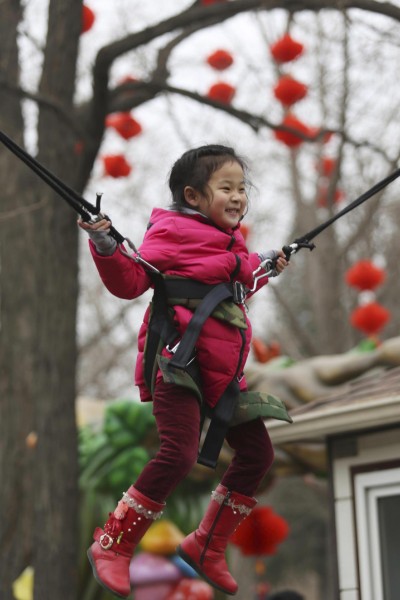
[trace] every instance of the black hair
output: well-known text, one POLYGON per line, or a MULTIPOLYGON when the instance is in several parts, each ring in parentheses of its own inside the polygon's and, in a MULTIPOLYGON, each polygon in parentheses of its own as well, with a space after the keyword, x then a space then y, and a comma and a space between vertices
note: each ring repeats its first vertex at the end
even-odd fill
POLYGON ((186 186, 192 187, 206 196, 208 195, 208 182, 213 173, 223 165, 228 162, 237 162, 245 174, 249 171, 246 162, 242 157, 238 156, 233 148, 227 146, 215 144, 210 144, 186 151, 174 164, 171 170, 169 178, 169 185, 172 195, 172 209, 179 210, 190 205, 185 201, 184 190, 186 186))

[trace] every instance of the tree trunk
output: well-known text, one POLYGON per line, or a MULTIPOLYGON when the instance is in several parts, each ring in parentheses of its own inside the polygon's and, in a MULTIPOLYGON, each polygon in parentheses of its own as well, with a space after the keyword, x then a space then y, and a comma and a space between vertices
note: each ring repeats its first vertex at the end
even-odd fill
MULTIPOLYGON (((2 479, 8 483, 1 490, 1 514, 0 533, 0 597, 5 600, 13 599, 11 584, 28 564, 35 568, 35 599, 75 600, 77 587, 78 489, 77 445, 75 415, 75 374, 76 352, 75 330, 77 297, 77 237, 76 216, 57 195, 37 180, 17 158, 2 149, 0 168, 7 176, 2 186, 1 245, 1 333, 0 360, 3 370, 1 378, 0 455, 2 479)), ((49 31, 40 90, 67 114, 72 105, 77 47, 81 18, 81 3, 77 1, 66 3, 53 0, 50 5, 49 31)), ((66 179, 76 168, 70 127, 51 106, 41 107, 39 125, 40 161, 66 179)), ((2 46, 9 38, 7 81, 19 86, 16 28, 21 17, 20 10, 15 1, 2 2, 1 33, 2 46)), ((20 107, 12 90, 6 89, 1 96, 2 112, 1 128, 21 144, 23 124, 20 107)))

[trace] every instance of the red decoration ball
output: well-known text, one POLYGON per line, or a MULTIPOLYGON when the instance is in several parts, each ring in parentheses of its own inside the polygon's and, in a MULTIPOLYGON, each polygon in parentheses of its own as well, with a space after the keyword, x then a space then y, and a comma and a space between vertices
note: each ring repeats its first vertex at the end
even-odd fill
POLYGON ((108 155, 103 157, 103 161, 105 173, 111 177, 116 178, 127 177, 131 172, 132 168, 126 160, 124 156, 120 154, 115 155, 108 155))
POLYGON ((318 170, 321 175, 325 177, 330 177, 334 171, 336 167, 336 159, 329 157, 322 157, 318 165, 318 170))
POLYGON ((106 118, 106 126, 114 128, 124 139, 129 139, 140 134, 142 132, 142 128, 139 122, 132 117, 129 112, 123 112, 110 115, 106 118))
POLYGON ((306 85, 287 75, 280 78, 274 88, 274 94, 277 99, 285 106, 290 106, 304 98, 307 95, 308 89, 306 85))
POLYGON ((88 6, 84 5, 82 7, 82 27, 81 32, 84 33, 90 30, 92 27, 94 23, 95 19, 95 15, 93 11, 88 6))
POLYGON ((271 53, 276 62, 281 63, 289 62, 299 57, 302 53, 305 47, 300 43, 294 40, 289 34, 285 34, 285 35, 275 42, 270 48, 271 53))
MULTIPOLYGON (((289 147, 293 148, 297 147, 302 144, 305 140, 297 135, 293 132, 276 129, 274 133, 276 139, 277 139, 289 147)), ((281 124, 299 132, 303 134, 308 136, 311 132, 310 128, 301 121, 291 114, 285 116, 281 124)))
POLYGON ((260 506, 254 508, 250 514, 239 526, 231 538, 231 542, 239 547, 244 555, 257 556, 274 554, 277 549, 277 545, 283 541, 287 536, 289 532, 289 527, 285 519, 273 511, 272 508, 265 506, 260 506))
POLYGON ((210 87, 207 95, 210 99, 226 104, 230 104, 236 92, 235 88, 229 84, 224 82, 218 82, 210 87))
POLYGON ((345 275, 345 279, 347 284, 362 291, 373 290, 377 287, 382 284, 385 279, 386 275, 385 271, 374 265, 372 261, 368 260, 360 260, 347 271, 345 275))
POLYGON ((376 302, 372 302, 358 307, 351 313, 350 320, 352 326, 362 331, 368 335, 373 335, 378 333, 385 325, 390 318, 390 312, 385 308, 376 302))
POLYGON ((234 61, 232 56, 227 50, 219 49, 214 52, 207 57, 207 63, 213 68, 219 71, 225 70, 232 65, 234 61))

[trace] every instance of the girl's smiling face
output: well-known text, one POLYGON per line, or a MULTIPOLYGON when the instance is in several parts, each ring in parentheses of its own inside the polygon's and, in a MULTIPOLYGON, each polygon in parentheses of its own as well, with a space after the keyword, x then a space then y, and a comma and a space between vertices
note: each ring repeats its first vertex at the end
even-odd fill
POLYGON ((213 221, 214 224, 223 229, 228 229, 236 227, 247 209, 247 197, 244 173, 240 164, 235 161, 228 161, 213 173, 208 182, 209 194, 206 196, 188 185, 185 189, 185 199, 188 204, 213 221))

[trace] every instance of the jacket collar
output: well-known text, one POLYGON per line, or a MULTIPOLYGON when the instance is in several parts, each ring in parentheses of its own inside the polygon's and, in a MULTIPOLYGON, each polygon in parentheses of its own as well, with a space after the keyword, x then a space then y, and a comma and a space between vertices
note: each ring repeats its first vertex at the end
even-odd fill
POLYGON ((223 229, 217 226, 210 218, 199 211, 192 209, 188 207, 182 207, 182 209, 176 212, 176 209, 170 208, 168 210, 189 216, 200 217, 213 226, 227 234, 231 235, 239 228, 239 224, 233 228, 227 229, 223 229))

